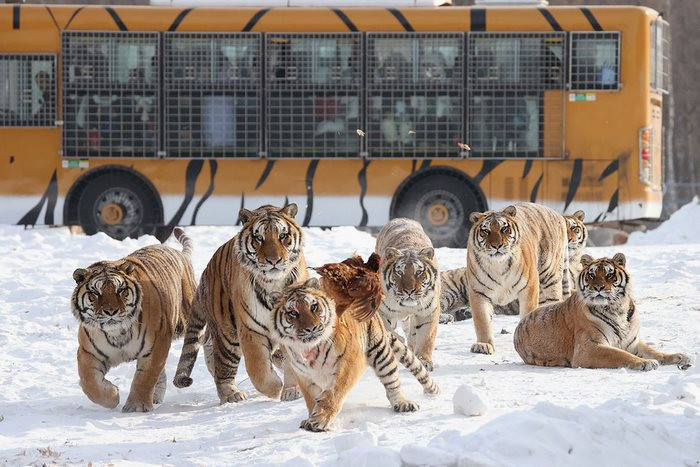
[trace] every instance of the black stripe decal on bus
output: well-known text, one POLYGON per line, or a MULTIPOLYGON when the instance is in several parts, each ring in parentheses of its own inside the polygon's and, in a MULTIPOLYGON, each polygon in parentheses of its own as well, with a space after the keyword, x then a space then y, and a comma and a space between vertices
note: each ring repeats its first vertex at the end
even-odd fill
POLYGON ((46 7, 45 7, 53 22, 57 29, 58 30, 60 31, 60 28, 51 10, 47 5, 46 7))
POLYGON ((486 10, 482 8, 475 8, 470 10, 470 15, 471 31, 475 31, 478 32, 482 31, 486 31, 486 10))
POLYGON ((401 12, 394 8, 388 8, 388 10, 400 23, 406 31, 410 32, 414 32, 415 30, 405 17, 401 12))
POLYGON ((566 211, 570 204, 573 200, 578 189, 582 178, 582 166, 583 162, 582 159, 575 159, 574 162, 567 195, 564 208, 562 212, 566 212, 566 211))
POLYGON ((367 189, 367 169, 372 160, 365 159, 363 162, 362 167, 358 174, 358 181, 360 185, 361 189, 359 202, 362 210, 362 216, 360 221, 359 226, 366 226, 368 222, 368 213, 366 208, 364 204, 364 199, 366 195, 367 189))
POLYGON ((477 175, 472 179, 476 185, 479 185, 488 174, 504 161, 502 160, 484 160, 482 167, 477 175))
POLYGON ((543 180, 543 173, 542 173, 535 184, 531 193, 530 200, 530 202, 534 203, 536 202, 539 189, 540 185, 543 180))
POLYGON ((522 179, 525 179, 529 173, 531 169, 533 164, 533 160, 531 159, 527 159, 525 162, 525 164, 523 170, 522 179))
POLYGON ((193 9, 194 8, 187 8, 179 13, 174 21, 169 28, 168 31, 172 32, 177 30, 181 23, 185 18, 193 9))
POLYGON ((214 182, 218 167, 218 164, 216 160, 211 159, 209 160, 210 170, 210 182, 206 192, 204 194, 200 200, 199 200, 194 209, 191 221, 191 225, 196 225, 196 218, 199 210, 206 200, 210 197, 214 190, 214 182))
POLYGON ((600 214, 595 218, 593 222, 598 222, 604 220, 607 216, 607 215, 612 213, 618 206, 619 200, 619 189, 617 189, 610 198, 608 207, 606 211, 600 214))
POLYGON ((428 168, 431 164, 431 159, 425 159, 421 164, 418 170, 420 171, 421 170, 428 168))
POLYGON ((13 8, 13 30, 14 28, 16 30, 20 28, 20 5, 14 5, 13 8))
POLYGON ((114 9, 111 7, 106 7, 105 9, 110 15, 118 27, 120 31, 128 31, 128 29, 114 9))
POLYGON ((347 26, 349 30, 353 32, 357 32, 358 30, 356 26, 342 10, 334 8, 332 10, 341 20, 347 26))
POLYGON ((264 15, 270 10, 268 9, 262 9, 255 13, 255 14, 244 27, 242 30, 244 32, 248 32, 252 30, 252 29, 262 17, 264 15))
POLYGON ((548 22, 554 31, 563 31, 562 27, 560 25, 552 15, 550 11, 545 8, 538 8, 538 10, 544 17, 548 22))
POLYGON ((64 29, 68 29, 68 28, 77 15, 83 10, 84 6, 82 6, 77 9, 74 12, 69 19, 64 28, 64 29))
POLYGON ((306 175, 306 184, 307 198, 306 209, 304 219, 302 226, 307 227, 311 219, 312 214, 313 210, 313 200, 314 196, 313 189, 313 180, 315 176, 315 172, 318 165, 319 161, 318 159, 312 159, 309 164, 306 175))
POLYGON ((615 159, 605 168, 599 177, 598 181, 602 181, 603 180, 618 170, 619 166, 619 160, 615 159))
POLYGON ((204 161, 200 159, 201 160, 191 160, 187 166, 185 176, 185 195, 181 205, 173 216, 168 225, 172 227, 178 225, 181 219, 194 196, 196 182, 201 172, 204 161))
POLYGON ((262 174, 261 175, 255 187, 255 191, 256 190, 265 182, 272 170, 276 161, 274 160, 268 160, 262 174))
POLYGON ((583 7, 580 8, 590 24, 595 31, 603 31, 603 29, 595 17, 592 13, 589 8, 583 7))
POLYGON ((54 223, 54 212, 57 201, 58 194, 57 183, 57 170, 55 170, 45 191, 38 203, 23 216, 17 223, 17 225, 36 225, 40 213, 45 203, 47 203, 47 208, 45 213, 44 222, 45 224, 50 225, 54 223))

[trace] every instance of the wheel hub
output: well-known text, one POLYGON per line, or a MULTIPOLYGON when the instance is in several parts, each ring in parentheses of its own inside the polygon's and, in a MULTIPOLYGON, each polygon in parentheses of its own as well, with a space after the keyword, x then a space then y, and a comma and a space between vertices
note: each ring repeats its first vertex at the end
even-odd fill
POLYGON ((124 209, 119 205, 115 203, 106 203, 102 208, 100 212, 100 216, 104 223, 108 225, 115 225, 121 223, 124 217, 124 209))
POLYGON ((454 235, 456 231, 458 231, 465 219, 464 208, 458 197, 454 194, 445 190, 431 190, 423 195, 417 202, 415 206, 414 219, 420 219, 423 223, 427 233, 431 239, 440 240, 444 242, 449 242, 454 235))
POLYGON ((449 217, 449 213, 448 209, 444 204, 440 203, 435 203, 428 208, 427 214, 427 218, 429 222, 433 225, 438 226, 444 225, 448 221, 449 217))
POLYGON ((143 215, 143 208, 142 203, 138 196, 129 189, 122 187, 113 187, 105 190, 97 199, 94 205, 93 212, 94 220, 98 230, 106 233, 110 236, 117 239, 121 239, 125 238, 138 229, 142 221, 143 215))

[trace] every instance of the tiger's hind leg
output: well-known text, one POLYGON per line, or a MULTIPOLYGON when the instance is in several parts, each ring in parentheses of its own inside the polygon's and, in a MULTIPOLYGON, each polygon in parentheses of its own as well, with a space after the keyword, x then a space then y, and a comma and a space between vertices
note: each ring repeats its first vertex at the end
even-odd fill
POLYGON ((179 388, 189 387, 192 383, 191 373, 195 364, 200 347, 205 337, 206 329, 206 321, 201 302, 197 296, 190 309, 191 313, 186 331, 184 340, 175 376, 172 383, 179 388))
POLYGON ((647 344, 640 341, 637 345, 635 353, 638 356, 642 358, 647 358, 656 360, 665 365, 672 364, 676 364, 679 369, 685 370, 692 366, 692 360, 686 355, 682 353, 668 354, 663 353, 654 349, 647 344))
POLYGON ((241 358, 241 351, 238 337, 235 331, 230 335, 224 335, 220 333, 215 334, 205 342, 204 351, 208 369, 214 378, 218 396, 221 404, 239 402, 247 399, 247 394, 243 391, 239 389, 235 383, 235 379, 241 358))
POLYGON ((155 404, 160 404, 163 402, 165 393, 167 388, 167 378, 165 369, 163 369, 157 381, 154 389, 153 402, 155 404))
POLYGON ((441 391, 438 386, 431 378, 427 369, 409 348, 392 335, 387 336, 390 341, 392 350, 399 361, 405 367, 410 371, 423 387, 426 394, 437 394, 441 391))

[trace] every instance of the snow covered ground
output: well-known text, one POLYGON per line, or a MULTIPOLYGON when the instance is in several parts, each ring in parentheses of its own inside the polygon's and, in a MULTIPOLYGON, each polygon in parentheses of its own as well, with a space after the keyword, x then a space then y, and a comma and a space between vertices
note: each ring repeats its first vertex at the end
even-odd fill
MULTIPOLYGON (((418 383, 405 371, 401 372, 405 393, 422 405, 419 413, 393 414, 380 384, 370 369, 349 396, 332 432, 317 434, 298 430, 299 423, 307 414, 304 402, 275 402, 256 394, 243 369, 239 374, 240 387, 249 391, 249 401, 220 407, 213 383, 200 357, 195 370, 193 387, 181 390, 169 385, 164 403, 148 414, 127 414, 93 405, 79 388, 75 355, 77 325, 70 312, 69 299, 74 284, 71 271, 99 259, 116 259, 141 246, 156 242, 152 237, 117 242, 103 235, 88 237, 70 234, 67 228, 23 230, 19 227, 0 226, 0 348, 0 463, 12 465, 111 463, 121 465, 140 463, 187 465, 237 464, 334 465, 534 465, 700 465, 700 371, 696 365, 684 373, 672 365, 647 373, 623 370, 556 369, 525 366, 513 349, 512 336, 518 317, 496 315, 493 326, 498 350, 491 356, 470 354, 469 349, 475 338, 472 321, 439 326, 434 377, 443 391, 438 397, 424 396, 418 383), (488 410, 482 415, 470 417, 453 412, 453 395, 462 384, 484 397, 488 410)), ((697 360, 700 349, 700 242, 693 234, 699 226, 700 204, 688 205, 656 232, 631 236, 630 246, 590 249, 593 257, 625 252, 634 282, 634 291, 642 312, 642 337, 658 349, 669 352, 683 351, 697 360)), ((355 250, 364 256, 372 251, 372 236, 349 227, 330 230, 307 229, 307 260, 310 266, 343 259, 355 250)), ((196 243, 195 270, 201 272, 214 250, 237 231, 232 228, 187 228, 196 243)), ((120 389, 122 403, 127 396, 135 366, 132 362, 111 371, 108 376, 120 389)), ((437 254, 444 269, 463 265, 465 250, 440 249, 437 254)), ((169 379, 173 376, 182 342, 174 343, 167 365, 169 379)))

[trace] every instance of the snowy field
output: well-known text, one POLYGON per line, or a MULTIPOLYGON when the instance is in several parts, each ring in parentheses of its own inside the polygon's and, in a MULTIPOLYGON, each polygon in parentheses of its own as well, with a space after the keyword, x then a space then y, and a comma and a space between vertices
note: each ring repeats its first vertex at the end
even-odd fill
MULTIPOLYGON (((316 434, 297 429, 306 412, 304 401, 274 402, 256 393, 242 368, 239 374, 240 387, 250 393, 249 401, 220 407, 211 376, 207 372, 200 355, 192 387, 180 390, 169 384, 164 403, 148 414, 124 414, 92 404, 79 388, 76 360, 77 324, 70 312, 69 300, 74 284, 71 271, 100 259, 117 259, 137 248, 156 242, 151 236, 119 243, 102 234, 91 237, 71 234, 66 228, 25 230, 19 227, 0 226, 0 321, 0 463, 9 465, 46 464, 170 464, 177 465, 252 464, 385 466, 398 465, 609 465, 700 466, 700 371, 696 365, 684 373, 672 365, 647 373, 624 370, 554 369, 525 366, 513 349, 512 336, 518 317, 496 316, 493 323, 497 350, 491 357, 468 352, 475 336, 471 320, 440 326, 434 358, 437 367, 433 375, 443 392, 428 398, 407 371, 401 371, 405 393, 422 405, 419 413, 395 415, 371 369, 351 392, 332 432, 316 434), (454 413, 453 396, 460 385, 468 385, 488 399, 485 414, 471 417, 454 413)), ((658 349, 668 352, 683 351, 697 361, 700 348, 700 204, 691 203, 655 232, 631 235, 630 244, 619 248, 596 248, 589 251, 594 257, 625 252, 642 318, 642 337, 658 349)), ((349 227, 330 230, 307 229, 307 260, 310 266, 343 259, 354 251, 366 256, 374 247, 373 237, 349 227)), ((236 229, 199 227, 186 229, 195 242, 195 269, 199 275, 216 248, 236 233, 236 229)), ((113 370, 107 376, 119 387, 122 402, 126 399, 135 365, 131 362, 113 370)), ((463 266, 465 250, 439 249, 438 256, 443 269, 463 266)), ((182 344, 174 343, 166 366, 171 380, 182 344)))

